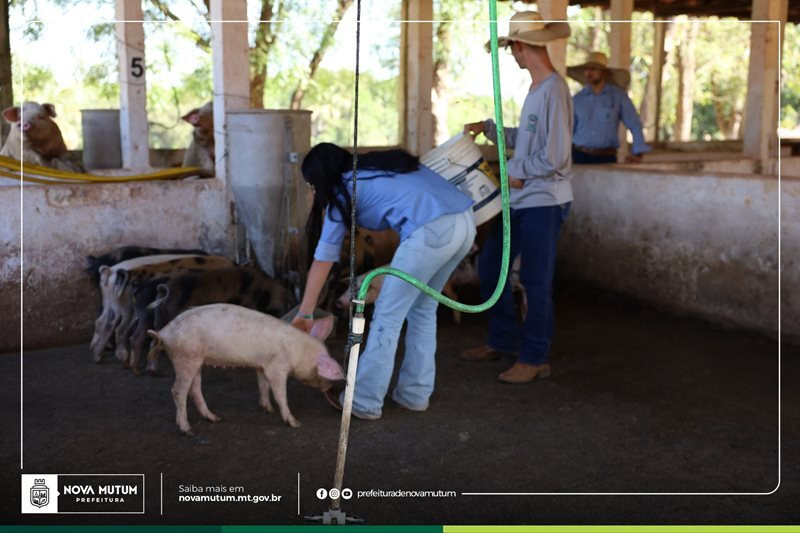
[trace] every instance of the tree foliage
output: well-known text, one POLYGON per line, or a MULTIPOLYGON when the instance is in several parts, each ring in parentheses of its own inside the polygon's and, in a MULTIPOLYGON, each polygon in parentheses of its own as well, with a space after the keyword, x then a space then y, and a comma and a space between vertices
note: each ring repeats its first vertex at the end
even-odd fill
POLYGON ((800 24, 786 24, 784 28, 784 45, 782 51, 781 86, 781 105, 780 124, 782 129, 795 131, 794 136, 800 137, 800 78, 797 74, 800 70, 800 30, 800 24))
MULTIPOLYGON (((660 127, 660 139, 675 139, 676 112, 678 105, 679 51, 691 34, 684 30, 691 24, 697 24, 695 50, 696 60, 690 140, 704 140, 734 138, 738 136, 745 102, 749 56, 749 22, 734 19, 711 17, 692 23, 688 17, 682 16, 671 21, 666 40, 667 62, 663 69, 660 127), (732 34, 738 35, 737 39, 731 39, 732 34)), ((629 93, 634 104, 639 108, 646 91, 648 75, 653 61, 655 32, 651 14, 635 12, 633 16, 631 47, 631 82, 629 93)), ((580 24, 573 24, 568 49, 568 63, 577 64, 591 48, 609 54, 608 36, 611 24, 604 21, 609 15, 593 8, 580 10, 571 20, 580 24), (599 35, 593 30, 602 26, 602 31, 599 35)), ((792 62, 790 50, 797 48, 784 45, 784 72, 792 62)), ((787 36, 796 31, 796 26, 789 24, 787 28, 787 36)), ((790 119, 787 123, 798 125, 790 119)), ((786 43, 793 42, 787 37, 786 43)))

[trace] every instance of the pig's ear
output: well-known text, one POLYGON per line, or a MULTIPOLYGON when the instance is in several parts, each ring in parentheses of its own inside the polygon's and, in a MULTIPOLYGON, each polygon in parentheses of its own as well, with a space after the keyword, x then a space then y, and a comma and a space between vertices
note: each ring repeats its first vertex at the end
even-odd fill
POLYGON ((199 109, 195 108, 182 117, 182 119, 188 122, 193 125, 197 125, 199 122, 199 109))
POLYGON ((333 328, 334 318, 332 314, 323 318, 314 320, 314 322, 310 334, 314 337, 322 341, 324 341, 330 334, 333 328))
POLYGON ((50 117, 54 118, 57 116, 55 111, 55 107, 53 104, 49 103, 43 103, 42 106, 50 117))
POLYGON ((16 123, 20 121, 20 107, 9 107, 2 112, 3 117, 10 123, 16 123))
POLYGON ((321 351, 317 358, 317 369, 319 376, 327 380, 331 381, 344 380, 345 378, 343 370, 339 363, 327 354, 321 351))

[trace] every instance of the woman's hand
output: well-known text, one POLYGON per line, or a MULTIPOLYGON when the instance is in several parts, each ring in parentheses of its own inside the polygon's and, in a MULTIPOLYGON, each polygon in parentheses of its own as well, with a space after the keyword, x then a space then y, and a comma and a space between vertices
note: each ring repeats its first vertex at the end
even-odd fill
POLYGON ((291 323, 291 325, 307 333, 310 333, 314 322, 313 318, 308 318, 299 312, 294 318, 291 323))
POLYGON ((332 262, 314 260, 309 270, 307 277, 304 294, 297 315, 291 320, 291 325, 305 332, 310 332, 314 322, 312 317, 313 311, 316 307, 321 290, 334 263, 332 262), (307 314, 304 310, 310 310, 307 314))
POLYGON ((510 188, 517 189, 522 189, 524 184, 522 180, 508 176, 508 184, 510 188))

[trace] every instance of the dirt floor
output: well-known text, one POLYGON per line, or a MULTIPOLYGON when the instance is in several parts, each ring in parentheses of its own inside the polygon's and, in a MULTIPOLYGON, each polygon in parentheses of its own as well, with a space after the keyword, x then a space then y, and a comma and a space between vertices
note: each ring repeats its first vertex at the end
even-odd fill
MULTIPOLYGON (((774 340, 673 317, 601 294, 562 288, 556 298, 557 329, 552 358, 554 369, 551 379, 524 386, 501 385, 495 378, 511 362, 467 363, 456 357, 461 350, 485 340, 485 316, 465 316, 461 327, 453 324, 448 310, 441 310, 436 394, 427 413, 411 413, 388 401, 381 422, 353 421, 345 484, 356 492, 370 489, 455 491, 455 496, 440 498, 352 498, 343 509, 374 524, 457 524, 710 523, 775 524, 800 522, 800 389, 800 348, 782 347, 782 464, 779 477, 778 346, 774 340), (774 494, 728 495, 464 495, 468 492, 585 493, 772 493, 781 482, 774 494)), ((192 405, 189 414, 196 436, 188 439, 177 432, 170 393, 171 369, 163 359, 164 377, 138 377, 114 363, 93 364, 85 344, 24 354, 24 473, 145 473, 147 487, 145 516, 20 516, 19 358, 12 354, 0 357, 0 523, 41 523, 304 524, 303 516, 328 509, 315 495, 319 487, 331 487, 340 419, 318 392, 291 382, 288 401, 303 427, 294 430, 258 409, 256 379, 251 371, 205 369, 203 384, 208 405, 225 420, 215 425, 201 420, 192 405), (178 503, 179 486, 241 485, 247 494, 280 494, 280 503, 178 503)), ((339 355, 343 341, 341 336, 330 344, 339 355)))

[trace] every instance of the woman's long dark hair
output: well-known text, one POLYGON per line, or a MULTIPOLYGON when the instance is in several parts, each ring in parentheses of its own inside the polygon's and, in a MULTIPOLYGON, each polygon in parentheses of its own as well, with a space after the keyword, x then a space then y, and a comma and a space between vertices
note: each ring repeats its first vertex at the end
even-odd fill
MULTIPOLYGON (((320 143, 313 147, 304 158, 301 168, 302 175, 307 183, 314 188, 314 201, 306 225, 309 247, 312 253, 320 237, 324 214, 326 210, 334 209, 349 229, 351 222, 351 200, 348 187, 343 181, 341 175, 353 169, 353 155, 348 151, 332 143, 320 143)), ((401 149, 373 151, 358 156, 358 170, 383 170, 395 173, 407 173, 419 169, 419 158, 401 149)))

